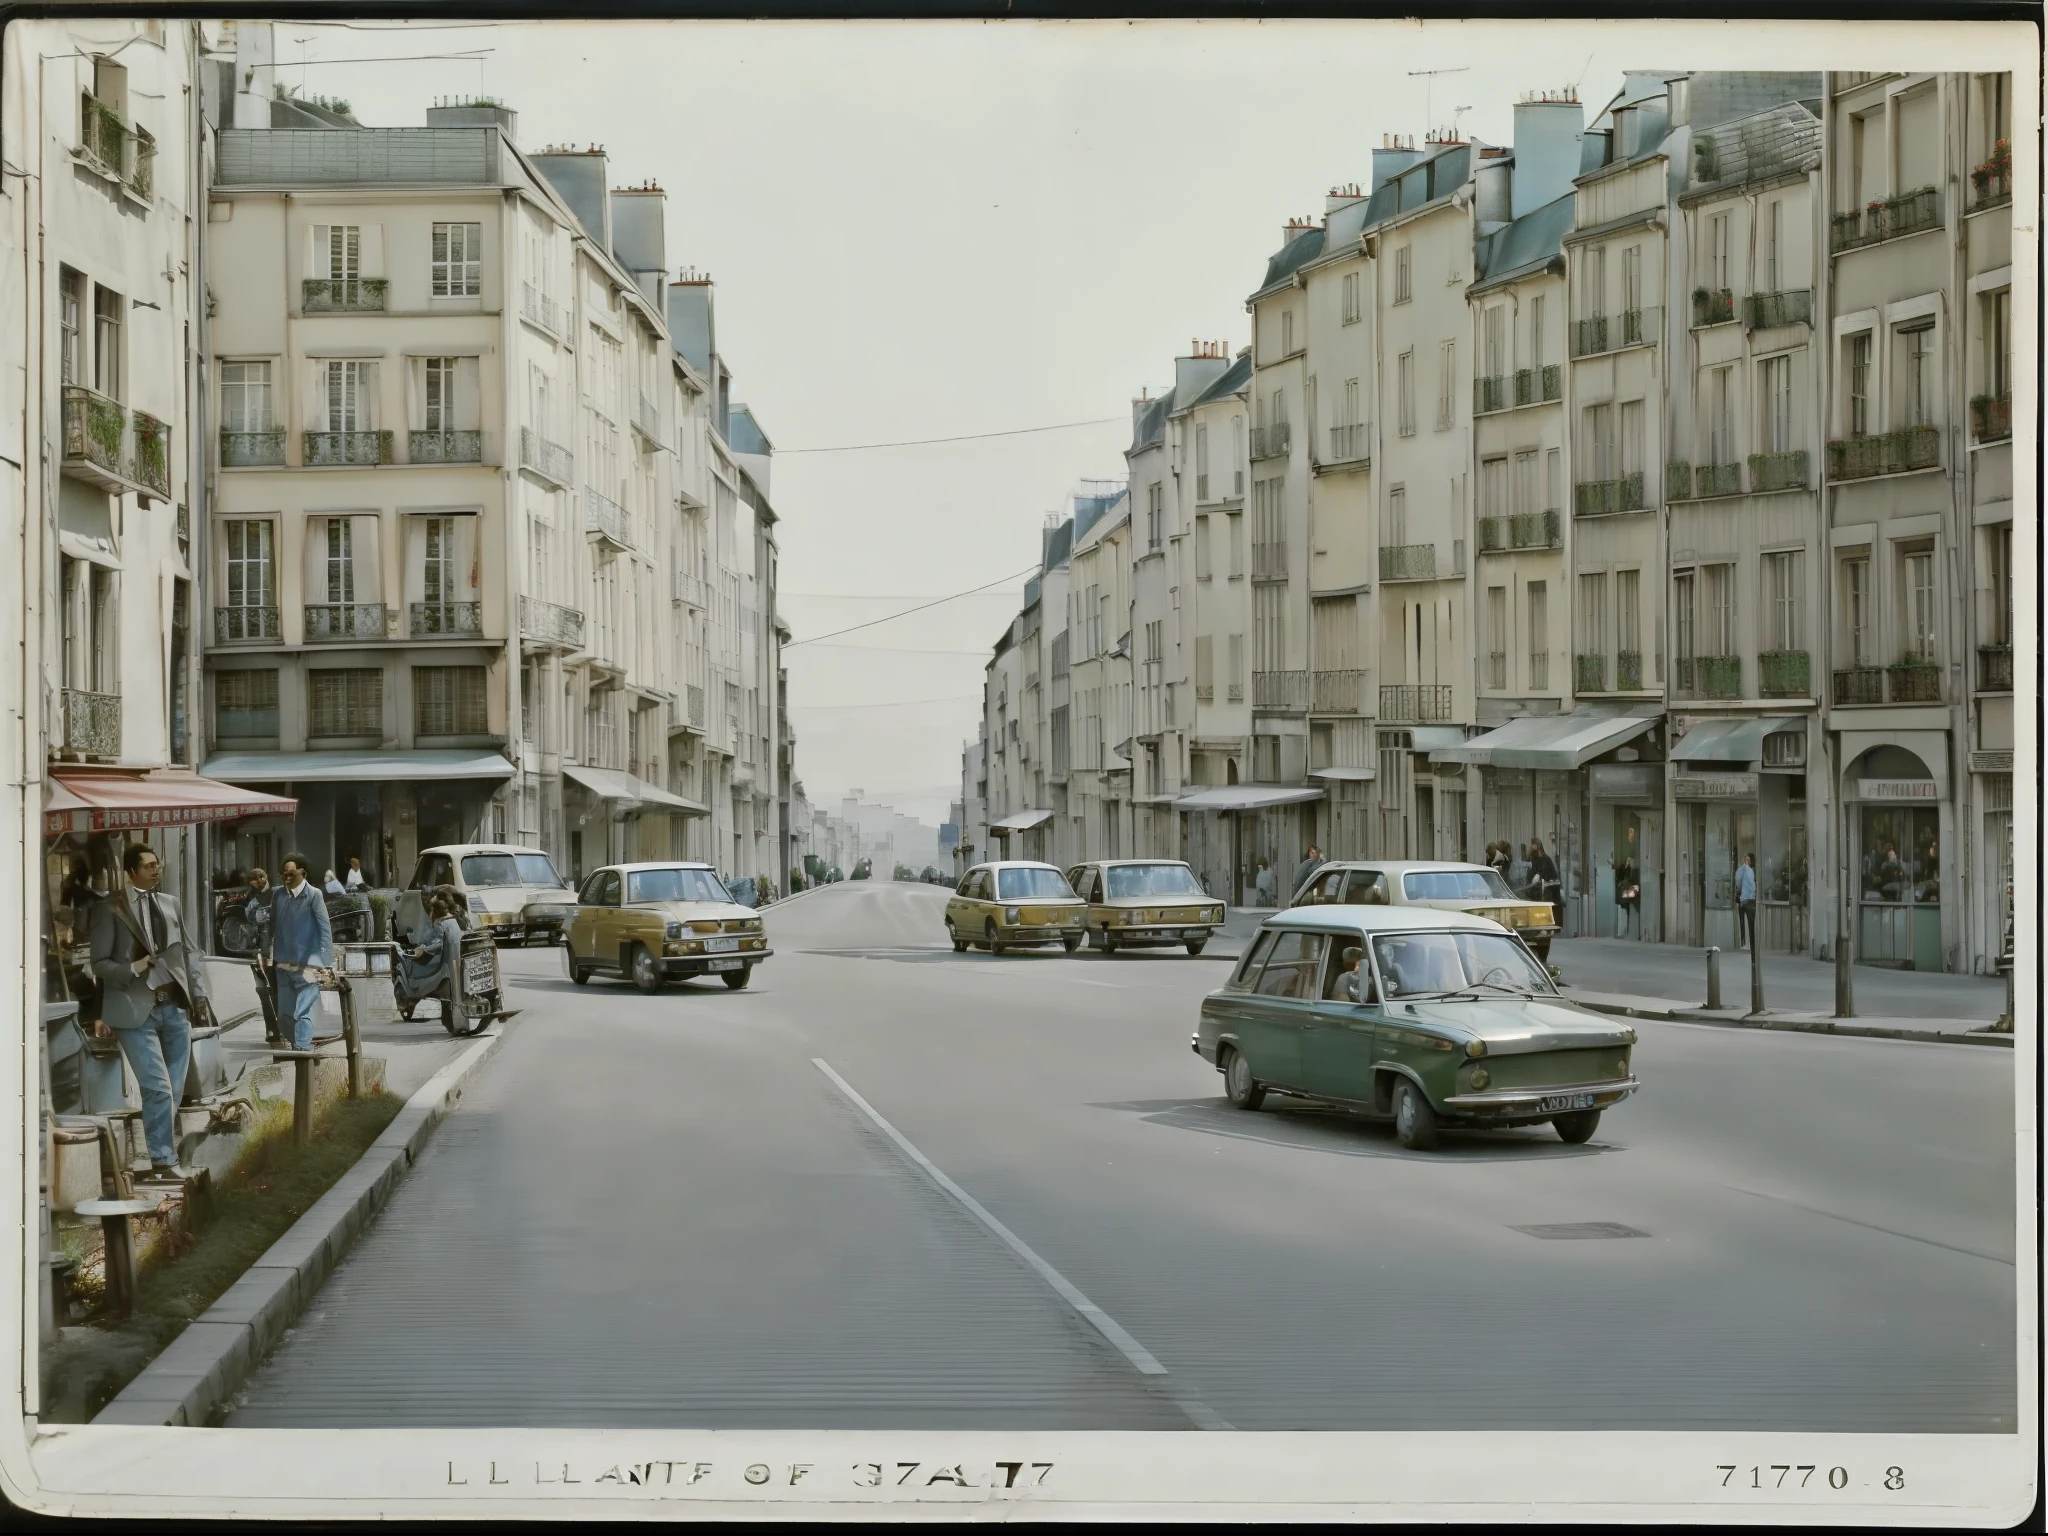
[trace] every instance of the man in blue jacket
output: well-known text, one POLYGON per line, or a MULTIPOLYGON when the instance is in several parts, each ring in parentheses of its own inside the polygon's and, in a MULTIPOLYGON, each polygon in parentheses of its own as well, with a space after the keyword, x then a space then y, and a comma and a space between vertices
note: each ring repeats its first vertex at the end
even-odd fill
POLYGON ((293 1049, 308 1050, 312 1047, 314 1015, 319 991, 319 972, 334 967, 331 929, 323 894, 308 881, 306 857, 295 852, 282 861, 283 884, 273 896, 271 934, 277 990, 277 1009, 281 1027, 288 1029, 293 1049))

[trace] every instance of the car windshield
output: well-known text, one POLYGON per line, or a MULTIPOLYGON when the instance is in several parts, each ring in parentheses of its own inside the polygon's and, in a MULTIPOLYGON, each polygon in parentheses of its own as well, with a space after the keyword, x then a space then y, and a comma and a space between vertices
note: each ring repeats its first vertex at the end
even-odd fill
POLYGON ((710 871, 677 868, 638 871, 629 873, 629 903, 693 901, 727 903, 732 896, 710 871))
POLYGON ((1180 863, 1111 866, 1107 872, 1108 899, 1199 897, 1205 894, 1190 869, 1180 863))
POLYGON ((521 882, 530 885, 560 887, 565 884, 547 855, 540 853, 520 853, 513 856, 519 872, 521 882))
POLYGON ((1550 996, 1555 992, 1547 973, 1511 935, 1459 931, 1388 934, 1373 938, 1374 956, 1387 998, 1409 998, 1471 991, 1481 995, 1503 992, 1550 996))
POLYGON ((998 871, 999 900, 1007 901, 1034 900, 1073 900, 1074 893, 1064 876, 1056 869, 1015 868, 998 871))
POLYGON ((1485 868, 1411 872, 1403 877, 1403 887, 1406 898, 1411 901, 1486 899, 1512 899, 1513 893, 1497 871, 1485 868))
MULTIPOLYGON (((468 855, 461 860, 462 883, 471 888, 506 887, 535 882, 522 874, 516 855, 494 853, 468 855)), ((550 867, 545 875, 545 883, 557 884, 550 867)), ((545 856, 534 856, 546 864, 545 856)))

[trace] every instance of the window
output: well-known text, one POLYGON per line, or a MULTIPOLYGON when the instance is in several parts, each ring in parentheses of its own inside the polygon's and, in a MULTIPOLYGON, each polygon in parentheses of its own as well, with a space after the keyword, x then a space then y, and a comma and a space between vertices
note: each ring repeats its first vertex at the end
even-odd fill
POLYGON ((1800 605, 1802 585, 1802 552, 1795 550, 1763 555, 1763 583, 1767 607, 1765 640, 1767 650, 1792 651, 1803 648, 1800 605))
POLYGON ((1342 280, 1342 323, 1347 325, 1358 322, 1361 317, 1359 290, 1360 273, 1353 272, 1344 274, 1342 280))
POLYGON ((1440 343, 1439 390, 1435 425, 1438 431, 1447 430, 1453 425, 1455 408, 1455 340, 1445 340, 1440 343))
POLYGON ((372 363, 354 360, 330 360, 326 366, 326 431, 330 433, 351 433, 368 430, 372 418, 370 380, 372 363))
POLYGON ((1530 449, 1517 452, 1514 459, 1512 512, 1519 514, 1533 514, 1545 509, 1541 502, 1537 450, 1530 449))
POLYGON ((1538 690, 1547 688, 1548 637, 1547 583, 1539 581, 1528 582, 1525 590, 1528 615, 1527 686, 1538 690))
POLYGON ((1594 246, 1585 250, 1582 268, 1582 296, 1588 318, 1600 318, 1606 315, 1605 260, 1605 247, 1594 246))
POLYGON ((1855 436, 1867 435, 1871 429, 1870 395, 1872 339, 1870 333, 1864 332, 1849 337, 1849 433, 1855 436))
POLYGON ((1940 178, 1942 156, 1947 144, 1954 141, 1945 135, 1935 87, 1931 85, 1894 97, 1897 177, 1893 190, 1895 195, 1931 186, 1940 178))
POLYGON ((437 606, 459 599, 468 589, 458 569, 458 536, 456 519, 449 517, 430 517, 423 520, 423 601, 430 606, 437 606))
POLYGON ((1641 641, 1639 597, 1640 587, 1640 570, 1630 569, 1616 573, 1616 643, 1618 652, 1640 654, 1641 641))
POLYGON ((1986 393, 2002 399, 2010 396, 2012 373, 2011 342, 2011 291, 2006 287, 1985 296, 1985 323, 1986 393))
POLYGON ((1707 432, 1707 462, 1714 465, 1727 465, 1736 462, 1736 451, 1733 436, 1733 367, 1722 367, 1709 370, 1706 381, 1707 432))
POLYGON ((1509 514, 1507 460, 1504 456, 1482 461, 1480 480, 1480 517, 1485 518, 1500 518, 1509 514))
POLYGON ((1848 658, 1852 666, 1867 666, 1873 663, 1875 644, 1870 597, 1870 564, 1867 551, 1860 551, 1842 561, 1843 620, 1848 658))
POLYGON ((1608 633, 1606 607, 1607 583, 1606 573, 1591 573, 1580 576, 1580 650, 1583 654, 1605 658, 1608 647, 1608 633))
POLYGON ((1695 572, 1688 570, 1674 574, 1672 603, 1675 641, 1675 654, 1678 688, 1690 690, 1693 682, 1693 663, 1696 652, 1696 634, 1695 572))
POLYGON ((1271 584, 1254 587, 1254 671, 1269 672, 1282 670, 1286 664, 1286 587, 1271 584))
POLYGON ((84 381, 81 332, 84 280, 81 274, 68 268, 61 268, 59 280, 60 345, 60 363, 61 383, 78 384, 84 381))
POLYGON ((1285 389, 1275 389, 1270 400, 1271 421, 1275 426, 1287 424, 1289 420, 1285 389))
POLYGON ((1792 450, 1792 360, 1788 355, 1763 359, 1759 366, 1763 419, 1760 423, 1763 453, 1779 454, 1792 450))
POLYGON ((1229 573, 1231 577, 1242 577, 1245 573, 1245 556, 1243 526, 1244 519, 1241 513, 1232 513, 1228 515, 1229 573))
POLYGON ((1163 660, 1163 620, 1147 621, 1144 626, 1145 662, 1155 664, 1163 660))
POLYGON ((1621 449, 1621 474, 1625 477, 1639 476, 1644 473, 1645 455, 1645 409, 1643 400, 1622 402, 1620 409, 1621 449))
POLYGON ((1232 418, 1234 481, 1232 495, 1242 496, 1244 491, 1244 468, 1246 461, 1245 451, 1244 420, 1240 415, 1232 418))
POLYGON ((1384 545, 1399 546, 1406 543, 1406 495, 1404 485, 1390 488, 1388 495, 1386 524, 1382 541, 1384 545))
POLYGON ((1241 632, 1228 636, 1228 668, 1226 679, 1230 700, 1239 701, 1243 699, 1245 674, 1244 659, 1244 637, 1241 632))
POLYGON ((1530 300, 1529 341, 1529 365, 1533 370, 1544 367, 1545 347, 1544 319, 1545 315, 1545 298, 1541 295, 1535 295, 1530 300))
POLYGON ((1195 518, 1195 559, 1197 580, 1210 580, 1213 574, 1212 529, 1212 516, 1202 515, 1195 518))
POLYGON ((1195 449, 1197 484, 1196 497, 1198 501, 1210 500, 1209 475, 1208 430, 1206 423, 1197 425, 1195 435, 1195 449))
POLYGON ((1158 551, 1163 545, 1163 486, 1155 482, 1147 488, 1147 542, 1149 550, 1158 551))
POLYGON ((1907 428, 1931 424, 1934 418, 1935 378, 1936 363, 1932 320, 1898 331, 1899 385, 1895 427, 1907 428))
POLYGON ((1906 658, 1931 663, 1936 658, 1934 556, 1931 542, 1900 547, 1901 611, 1904 633, 1906 658))
POLYGON ((361 227, 352 225, 333 225, 325 227, 321 254, 324 258, 325 271, 318 275, 340 282, 354 282, 361 277, 361 227))
POLYGON ((325 576, 326 602, 330 604, 353 604, 355 600, 353 520, 346 517, 330 517, 325 519, 326 529, 325 576))
POLYGON ((1703 644, 1707 655, 1721 657, 1736 655, 1738 648, 1735 627, 1735 567, 1726 563, 1701 567, 1705 603, 1703 644))
POLYGON ((1545 484, 1546 496, 1544 506, 1545 510, 1561 511, 1563 506, 1562 489, 1562 469, 1561 448, 1552 448, 1546 451, 1545 470, 1545 484))
POLYGON ((1395 252, 1395 304, 1407 304, 1412 297, 1411 262, 1411 249, 1404 245, 1395 252))
POLYGON ((1764 248, 1764 291, 1775 292, 1781 290, 1780 265, 1782 242, 1782 200, 1774 199, 1766 205, 1764 212, 1765 233, 1764 248))
POLYGON ((1281 349, 1283 354, 1291 354, 1294 349, 1294 314, 1291 308, 1281 310, 1281 349))
POLYGON ((215 740, 251 738, 275 738, 279 731, 279 706, 278 671, 274 669, 217 671, 213 674, 215 709, 215 740))
POLYGON ((2010 522, 1989 527, 1989 553, 1988 568, 1990 604, 1985 626, 1988 644, 2010 646, 2013 642, 2013 527, 2010 522))
POLYGON ((423 391, 424 429, 430 432, 445 432, 456 428, 455 394, 458 358, 426 358, 424 362, 424 387, 423 391))
POLYGON ((1706 261, 1707 287, 1717 291, 1729 290, 1731 286, 1729 278, 1729 218, 1727 212, 1713 214, 1708 220, 1706 261))
POLYGON ((1506 340, 1507 307, 1503 304, 1491 306, 1484 311, 1483 324, 1483 343, 1484 349, 1483 372, 1485 377, 1498 377, 1508 372, 1506 340))
POLYGON ((488 731, 486 699, 486 666, 457 666, 453 667, 414 667, 413 674, 415 705, 415 733, 420 736, 481 735, 488 731))
MULTIPOLYGON (((1361 423, 1361 395, 1359 378, 1345 380, 1343 387, 1343 425, 1354 427, 1361 423)), ((1354 443, 1352 450, 1354 456, 1363 452, 1363 443, 1354 443)), ((2007 361, 2009 374, 2009 352, 2007 361)))
POLYGON ((227 606, 231 608, 268 607, 275 604, 273 524, 269 520, 247 519, 230 519, 223 524, 226 570, 227 606))
POLYGON ((1506 657, 1509 646, 1507 591, 1504 586, 1493 586, 1487 590, 1487 614, 1488 686, 1495 689, 1504 689, 1508 686, 1506 657))
POLYGON ((1604 482, 1615 478, 1614 410, 1610 403, 1587 406, 1582 414, 1584 458, 1592 481, 1604 482))
POLYGON ((1213 655, 1213 637, 1206 635, 1196 637, 1195 652, 1195 682, 1198 698, 1207 699, 1213 697, 1214 672, 1213 655))
POLYGON ((1973 154, 1988 158, 1994 145, 2001 140, 2009 142, 2011 135, 2011 89, 2009 76, 2002 72, 1978 76, 1979 133, 1973 154))
POLYGON ((476 296, 480 294, 481 244, 481 223, 436 223, 432 227, 432 297, 476 296))
POLYGON ((1642 308, 1642 248, 1639 243, 1626 248, 1621 252, 1622 310, 1626 313, 1638 313, 1642 308))
POLYGON ((120 295, 106 288, 94 286, 93 388, 103 395, 116 400, 122 399, 122 318, 125 302, 120 295))
POLYGON ((383 671, 377 668, 317 669, 309 671, 309 735, 316 737, 383 735, 383 671))
POLYGON ((1399 353, 1397 368, 1397 384, 1399 408, 1399 431, 1401 436, 1412 436, 1415 432, 1415 399, 1414 352, 1412 348, 1399 353))
POLYGON ((221 367, 222 429, 232 433, 257 433, 271 430, 273 423, 271 387, 271 365, 267 362, 222 362, 221 367))

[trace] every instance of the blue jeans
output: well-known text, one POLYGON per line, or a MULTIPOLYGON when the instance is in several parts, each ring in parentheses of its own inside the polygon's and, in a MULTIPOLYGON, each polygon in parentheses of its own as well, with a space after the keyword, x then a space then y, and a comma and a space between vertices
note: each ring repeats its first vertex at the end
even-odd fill
POLYGON ((278 1014, 280 1027, 288 1036, 294 1049, 307 1051, 313 1045, 314 1019, 320 991, 318 984, 306 980, 298 970, 279 968, 276 973, 278 1014))
POLYGON ((173 1003, 160 1003, 151 1012, 141 1026, 114 1031, 120 1046, 138 1082, 142 1100, 144 1132, 152 1164, 160 1166, 177 1163, 176 1106, 183 1094, 191 1048, 190 1027, 185 1011, 173 1003))

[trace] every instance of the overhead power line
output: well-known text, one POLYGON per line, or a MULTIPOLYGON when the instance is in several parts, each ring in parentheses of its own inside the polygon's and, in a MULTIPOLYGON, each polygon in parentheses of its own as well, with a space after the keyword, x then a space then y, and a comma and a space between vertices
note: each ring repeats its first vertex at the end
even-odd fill
POLYGON ((1126 419, 1119 416, 1059 424, 925 439, 843 445, 831 447, 777 449, 777 455, 832 453, 939 444, 1008 437, 1117 423, 1126 419))
POLYGON ((809 643, 836 638, 841 635, 872 627, 964 597, 978 593, 1006 582, 1019 580, 1038 571, 1040 566, 1034 564, 1015 573, 881 618, 801 640, 793 640, 783 647, 784 651, 809 643))

